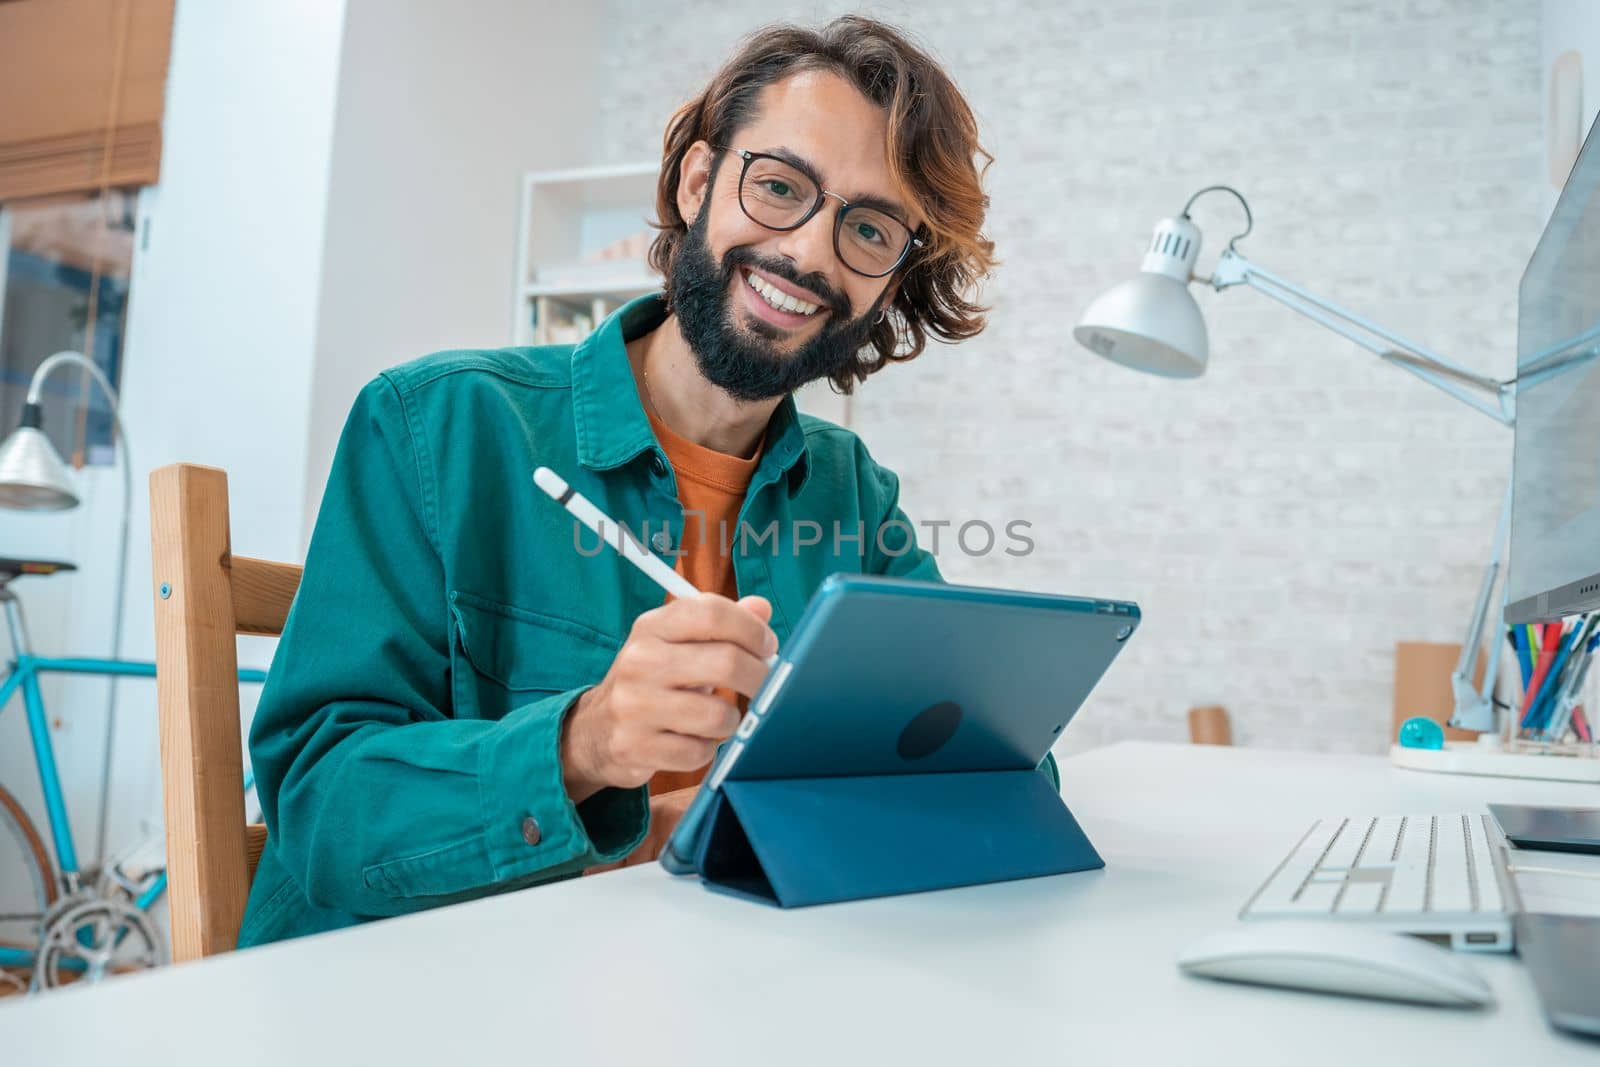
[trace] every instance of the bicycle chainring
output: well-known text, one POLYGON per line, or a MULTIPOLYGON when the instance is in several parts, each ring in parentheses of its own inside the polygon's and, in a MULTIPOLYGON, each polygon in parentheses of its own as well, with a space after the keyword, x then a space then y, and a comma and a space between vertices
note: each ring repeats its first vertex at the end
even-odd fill
POLYGON ((126 971, 159 967, 166 961, 162 936, 148 915, 124 900, 102 896, 92 889, 83 889, 58 901, 44 917, 32 983, 34 990, 60 987, 82 981, 98 982, 110 975, 126 971))

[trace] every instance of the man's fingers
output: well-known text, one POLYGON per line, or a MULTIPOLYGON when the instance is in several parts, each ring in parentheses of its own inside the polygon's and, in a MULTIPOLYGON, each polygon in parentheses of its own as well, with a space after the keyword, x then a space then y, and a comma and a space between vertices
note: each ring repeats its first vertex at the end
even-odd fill
POLYGON ((651 634, 667 641, 679 643, 723 641, 739 645, 759 660, 776 652, 777 637, 755 611, 716 594, 703 594, 698 597, 676 600, 641 617, 651 634))
POLYGON ((715 755, 717 742, 673 733, 660 733, 651 738, 646 744, 642 754, 647 764, 659 770, 676 771, 695 771, 709 764, 715 755))
MULTIPOLYGON (((740 714, 735 704, 711 693, 714 687, 753 697, 767 676, 766 658, 776 651, 777 639, 767 624, 772 606, 764 598, 749 597, 737 602, 713 593, 675 601, 640 615, 597 692, 605 694, 597 712, 607 783, 635 783, 661 771, 693 771, 707 766, 714 758, 717 745, 737 730, 740 714)), ((592 699, 579 710, 597 707, 592 699)))
POLYGON ((772 605, 766 598, 756 595, 749 595, 740 598, 737 602, 738 606, 754 614, 765 624, 769 624, 772 616, 772 605))
POLYGON ((724 642, 700 642, 666 646, 670 653, 656 678, 663 684, 675 687, 690 688, 709 686, 727 688, 748 697, 753 696, 767 675, 767 664, 741 647, 724 642))
POLYGON ((711 695, 689 690, 666 690, 654 699, 650 719, 650 726, 657 731, 717 743, 732 735, 737 728, 740 717, 739 709, 729 702, 711 695))

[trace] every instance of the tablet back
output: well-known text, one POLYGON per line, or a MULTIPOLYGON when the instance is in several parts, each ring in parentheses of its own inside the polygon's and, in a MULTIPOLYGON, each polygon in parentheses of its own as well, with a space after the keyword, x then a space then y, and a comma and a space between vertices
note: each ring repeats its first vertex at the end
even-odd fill
POLYGON ((833 576, 817 591, 749 712, 734 743, 742 747, 718 765, 715 780, 786 778, 1021 769, 1036 767, 1139 624, 1139 608, 1130 603, 862 576, 833 576))

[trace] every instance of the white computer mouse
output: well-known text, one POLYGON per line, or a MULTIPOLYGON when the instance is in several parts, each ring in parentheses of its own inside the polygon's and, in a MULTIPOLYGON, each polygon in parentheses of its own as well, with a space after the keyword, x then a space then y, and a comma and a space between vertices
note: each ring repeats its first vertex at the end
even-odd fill
POLYGON ((1492 989, 1462 959, 1440 946, 1413 937, 1335 921, 1269 920, 1245 923, 1200 939, 1179 955, 1178 966, 1187 973, 1217 979, 1377 998, 1476 1008, 1493 1003, 1492 989))

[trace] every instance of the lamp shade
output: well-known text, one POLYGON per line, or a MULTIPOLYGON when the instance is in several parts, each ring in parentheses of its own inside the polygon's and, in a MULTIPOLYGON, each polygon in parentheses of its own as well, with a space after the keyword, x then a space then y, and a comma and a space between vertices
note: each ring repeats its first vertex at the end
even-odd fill
POLYGON ((1208 359, 1207 331, 1199 306, 1187 289, 1200 244, 1200 232, 1188 218, 1181 216, 1159 222, 1139 273, 1104 292, 1089 305, 1074 330, 1074 339, 1096 354, 1135 370, 1172 378, 1193 378, 1204 373, 1208 359))
POLYGON ((1208 360, 1208 343, 1205 325, 1198 305, 1184 284, 1163 275, 1141 272, 1111 288, 1093 301, 1075 328, 1074 337, 1093 352, 1132 369, 1172 378, 1187 378, 1202 375, 1208 360))
POLYGON ((0 507, 22 510, 63 510, 77 507, 79 500, 66 465, 43 432, 35 426, 23 425, 12 433, 0 446, 0 507))

